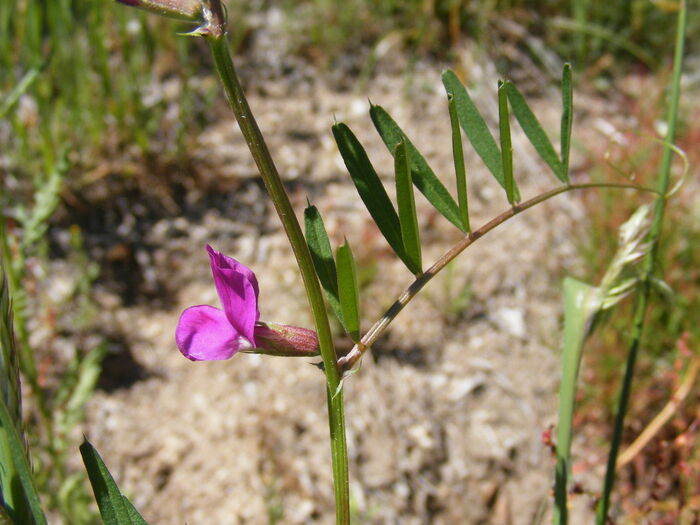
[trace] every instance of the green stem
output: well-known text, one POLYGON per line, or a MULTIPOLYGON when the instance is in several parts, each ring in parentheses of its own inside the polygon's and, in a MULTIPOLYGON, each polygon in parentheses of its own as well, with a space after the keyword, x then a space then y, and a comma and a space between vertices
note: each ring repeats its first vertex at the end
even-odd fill
POLYGON ((624 428, 624 419, 627 411, 638 350, 642 336, 650 289, 650 279, 655 271, 659 240, 665 212, 667 194, 670 183, 670 174, 673 151, 671 146, 674 142, 677 119, 687 20, 686 1, 682 0, 679 8, 669 109, 667 118, 668 126, 663 154, 660 166, 658 185, 658 196, 655 203, 654 215, 649 237, 651 247, 645 259, 644 266, 645 279, 638 294, 627 361, 615 419, 602 495, 597 510, 596 525, 604 525, 607 521, 610 499, 614 483, 617 458, 624 428))
POLYGON ((338 366, 344 371, 350 370, 403 309, 433 277, 443 269, 464 250, 476 241, 508 220, 524 211, 556 196, 569 191, 581 189, 604 188, 629 189, 657 193, 654 189, 623 183, 587 183, 583 184, 573 184, 559 187, 539 195, 527 201, 513 206, 484 225, 465 236, 447 252, 440 257, 426 272, 416 278, 384 314, 366 333, 347 355, 338 360, 338 366))
MULTIPOLYGON (((249 107, 235 70, 224 34, 209 34, 208 39, 215 64, 226 94, 227 99, 234 113, 287 235, 298 264, 311 308, 318 336, 321 355, 323 360, 328 390, 328 407, 336 506, 336 524, 349 525, 349 491, 347 449, 344 416, 343 393, 339 388, 341 376, 336 363, 336 354, 323 298, 310 253, 293 209, 260 130, 249 107)), ((215 0, 212 5, 219 4, 215 0)))

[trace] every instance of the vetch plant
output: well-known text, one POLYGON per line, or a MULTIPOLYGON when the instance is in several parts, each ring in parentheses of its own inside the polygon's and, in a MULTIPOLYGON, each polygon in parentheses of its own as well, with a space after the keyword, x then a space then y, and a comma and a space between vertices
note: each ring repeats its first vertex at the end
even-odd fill
MULTIPOLYGON (((202 2, 201 25, 190 33, 207 39, 226 95, 287 235, 298 264, 315 323, 326 382, 337 523, 346 525, 350 520, 348 466, 342 381, 396 316, 432 277, 471 244, 515 215, 561 193, 585 187, 612 187, 654 191, 629 184, 573 184, 569 176, 569 156, 572 126, 572 87, 570 66, 563 68, 561 142, 559 156, 519 90, 510 82, 500 83, 498 88, 499 140, 495 140, 464 86, 453 72, 448 71, 443 76, 448 102, 458 193, 456 202, 407 135, 383 108, 373 105, 370 114, 375 127, 394 159, 398 209, 394 206, 362 145, 347 125, 336 122, 332 131, 340 153, 362 200, 389 245, 415 277, 414 281, 383 316, 361 338, 357 278, 352 250, 346 241, 334 254, 320 214, 311 204, 305 211, 305 237, 302 232, 271 156, 242 90, 226 42, 226 20, 221 0, 202 2), (480 228, 472 228, 469 219, 466 173, 462 148, 462 130, 491 173, 503 188, 510 208, 480 228), (515 180, 510 125, 511 110, 535 149, 563 185, 524 202, 515 180), (429 268, 424 271, 413 186, 450 222, 464 233, 464 238, 429 268), (336 355, 321 287, 331 309, 356 345, 346 356, 336 355)), ((190 359, 219 359, 229 357, 238 351, 258 346, 257 281, 250 270, 233 259, 209 249, 213 275, 224 311, 205 306, 192 307, 184 312, 178 326, 177 339, 180 350, 190 359)), ((161 0, 153 2, 139 2, 139 6, 161 11, 174 5, 171 1, 161 0)), ((666 199, 666 188, 658 192, 659 200, 666 199)), ((184 1, 182 9, 189 9, 184 1)))
MULTIPOLYGON (((600 287, 566 285, 564 378, 555 481, 554 522, 566 524, 572 413, 581 346, 597 315, 634 289, 641 290, 631 347, 609 462, 614 467, 649 290, 653 277, 655 251, 668 192, 671 148, 679 91, 685 21, 685 2, 680 3, 677 50, 669 130, 659 186, 655 190, 626 183, 573 183, 569 173, 573 104, 571 68, 566 64, 562 77, 562 112, 559 154, 521 93, 509 80, 499 83, 497 91, 499 125, 497 141, 458 76, 450 70, 442 75, 451 130, 457 192, 456 201, 409 137, 385 109, 375 104, 370 108, 370 119, 394 160, 396 206, 393 202, 359 139, 346 124, 337 121, 331 129, 340 154, 363 203, 392 250, 414 277, 412 281, 379 320, 362 335, 358 280, 353 252, 347 240, 334 251, 318 209, 310 204, 304 212, 304 233, 243 91, 226 40, 226 17, 221 0, 118 0, 122 3, 196 22, 200 25, 188 34, 205 38, 228 100, 282 224, 298 264, 316 330, 261 322, 258 304, 259 286, 253 271, 240 262, 207 246, 213 278, 222 309, 206 305, 193 306, 182 312, 175 335, 177 346, 184 356, 194 361, 227 359, 242 351, 285 356, 308 356, 320 354, 325 378, 337 525, 350 524, 349 470, 345 426, 343 382, 358 368, 359 361, 386 328, 431 279, 474 242, 522 212, 560 194, 583 188, 616 188, 654 193, 656 200, 650 235, 646 238, 641 215, 634 216, 623 234, 620 253, 600 287), (471 223, 469 215, 467 170, 464 159, 462 132, 505 193, 506 210, 478 228, 471 223), (544 193, 525 200, 517 184, 511 136, 511 112, 559 185, 544 193), (461 240, 429 266, 424 262, 414 194, 414 186, 444 218, 462 233, 461 240), (325 302, 355 345, 345 356, 336 353, 325 302), (645 255, 643 274, 633 280, 620 281, 622 270, 645 255)), ((0 401, 0 421, 5 432, 0 437, 0 451, 15 470, 22 492, 9 494, 6 482, 2 487, 4 506, 14 521, 44 523, 18 430, 16 398, 6 394, 0 401)), ((103 461, 88 442, 80 448, 103 520, 108 524, 146 523, 116 485, 103 461)), ((10 337, 3 337, 3 375, 11 379, 16 371, 16 359, 10 337)), ((599 524, 606 522, 614 474, 609 469, 598 513, 599 524)), ((3 290, 2 313, 3 336, 10 331, 11 307, 3 290)))

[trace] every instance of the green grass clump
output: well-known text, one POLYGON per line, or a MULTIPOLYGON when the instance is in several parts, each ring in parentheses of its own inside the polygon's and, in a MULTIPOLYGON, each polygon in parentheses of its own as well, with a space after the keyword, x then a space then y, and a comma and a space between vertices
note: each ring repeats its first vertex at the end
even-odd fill
MULTIPOLYGON (((483 47, 498 52, 499 45, 505 41, 536 53, 534 48, 543 44, 565 60, 575 60, 575 65, 584 66, 602 59, 601 69, 614 58, 618 67, 620 61, 640 61, 652 68, 659 66, 673 48, 675 3, 643 0, 629 0, 617 2, 601 2, 589 0, 552 0, 545 2, 529 0, 495 0, 488 2, 476 2, 465 0, 346 0, 341 10, 333 0, 286 0, 282 5, 288 20, 292 22, 290 38, 295 42, 297 51, 322 61, 335 58, 342 53, 356 54, 363 48, 391 35, 398 36, 397 41, 420 55, 433 54, 445 57, 462 38, 474 40, 483 47)), ((700 13, 689 14, 689 35, 700 28, 700 13)))
POLYGON ((9 171, 18 179, 31 179, 35 173, 51 171, 63 151, 71 151, 71 164, 77 169, 93 170, 101 156, 115 157, 120 152, 147 154, 157 149, 163 155, 163 135, 176 136, 177 127, 186 125, 190 117, 187 104, 177 97, 164 91, 162 81, 166 78, 179 80, 181 88, 188 78, 188 71, 179 66, 176 60, 155 60, 155 48, 166 49, 168 57, 183 56, 189 52, 193 39, 176 38, 177 24, 166 20, 149 19, 134 10, 120 9, 116 2, 100 0, 19 0, 0 3, 0 81, 0 93, 6 95, 29 78, 21 93, 4 110, 9 133, 0 136, 0 149, 9 156, 9 171), (173 105, 179 114, 179 119, 172 119, 173 105))

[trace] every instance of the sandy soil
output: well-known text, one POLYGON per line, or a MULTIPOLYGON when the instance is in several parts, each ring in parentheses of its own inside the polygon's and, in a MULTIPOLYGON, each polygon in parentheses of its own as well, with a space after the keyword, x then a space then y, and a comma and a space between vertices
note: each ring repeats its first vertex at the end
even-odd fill
MULTIPOLYGON (((107 287, 98 291, 102 320, 122 341, 111 365, 117 367, 129 351, 140 370, 125 387, 120 382, 92 398, 85 430, 123 487, 151 525, 191 524, 332 523, 333 504, 323 376, 309 361, 239 355, 225 363, 190 363, 177 352, 172 335, 181 309, 193 304, 218 304, 204 247, 207 243, 247 264, 258 274, 262 319, 312 326, 303 290, 282 230, 268 203, 236 125, 222 103, 219 121, 200 135, 194 154, 197 162, 178 216, 154 217, 142 231, 142 249, 133 256, 145 271, 140 286, 152 286, 154 298, 130 301, 107 287)), ((346 386, 348 437, 351 462, 351 489, 357 523, 446 524, 463 523, 530 524, 549 497, 553 463, 540 435, 554 420, 559 373, 558 354, 562 275, 577 268, 572 225, 583 220, 576 200, 566 194, 522 215, 474 245, 444 272, 400 315, 346 386)), ((259 88, 252 79, 255 63, 241 69, 250 86, 250 100, 301 215, 307 197, 319 207, 336 244, 346 235, 355 252, 363 279, 363 322, 366 329, 411 281, 411 275, 390 253, 363 208, 333 142, 329 129, 334 117, 353 127, 391 188, 391 160, 369 120, 367 98, 385 107, 408 132, 447 186, 453 188, 448 117, 437 64, 421 65, 408 77, 397 67, 374 80, 364 92, 340 90, 330 77, 299 74, 296 82, 259 88)), ((477 226, 507 208, 504 195, 477 158, 469 152, 472 220, 477 226)), ((460 237, 457 232, 419 197, 420 224, 424 239, 424 259, 431 263, 460 237)), ((517 179, 525 198, 557 184, 556 179, 540 164, 522 136, 516 133, 517 179)), ((462 62, 479 106, 494 119, 496 75, 464 51, 462 62)), ((548 130, 558 129, 559 108, 539 104, 537 110, 548 130)), ((339 336, 339 348, 350 346, 339 336)))

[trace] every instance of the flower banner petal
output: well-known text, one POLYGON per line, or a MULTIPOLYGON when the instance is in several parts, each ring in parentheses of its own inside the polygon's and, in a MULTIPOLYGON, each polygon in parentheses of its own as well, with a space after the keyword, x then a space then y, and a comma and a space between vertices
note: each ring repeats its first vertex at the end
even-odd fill
POLYGON ((255 346, 254 327, 260 316, 257 302, 259 291, 257 280, 252 271, 244 265, 235 260, 220 253, 207 246, 207 250, 210 256, 210 262, 215 285, 225 313, 231 325, 255 346))

